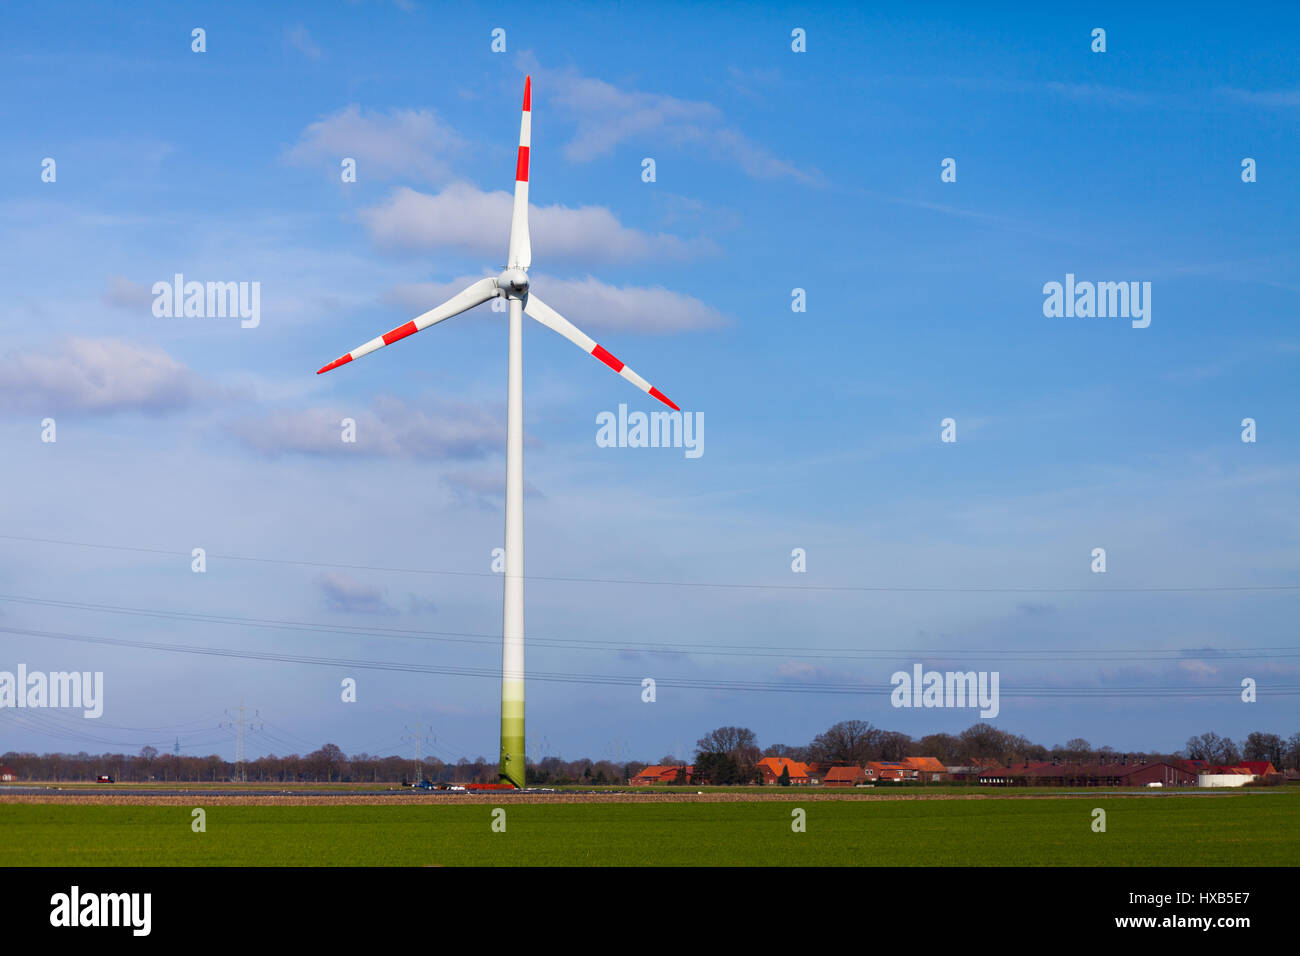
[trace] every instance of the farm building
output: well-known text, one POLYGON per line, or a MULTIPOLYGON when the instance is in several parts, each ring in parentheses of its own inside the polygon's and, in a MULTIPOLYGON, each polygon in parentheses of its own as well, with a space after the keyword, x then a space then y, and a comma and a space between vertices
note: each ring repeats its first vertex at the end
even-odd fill
POLYGON ((680 772, 684 769, 687 780, 694 772, 694 766, 670 765, 657 765, 645 768, 630 780, 630 784, 635 786, 661 784, 669 785, 676 782, 680 772))
POLYGON ((1279 773, 1271 761, 1248 761, 1244 760, 1239 762, 1236 766, 1243 767, 1256 776, 1261 777, 1279 773))
POLYGON ((917 778, 918 771, 909 764, 899 761, 873 761, 868 763, 867 768, 873 773, 877 780, 891 782, 899 782, 917 778))
POLYGON ((0 782, 11 782, 17 779, 16 774, 9 766, 0 765, 0 782))
POLYGON ((917 772, 917 779, 929 782, 934 782, 945 778, 948 769, 935 757, 907 757, 902 762, 917 772))
POLYGON ((829 787, 833 786, 837 787, 852 786, 868 782, 868 775, 861 767, 853 766, 834 766, 826 773, 824 779, 824 785, 829 787))
POLYGON ((1238 787, 1243 786, 1257 778, 1248 768, 1238 765, 1233 766, 1208 766, 1197 775, 1197 786, 1204 788, 1238 787))
POLYGON ((1163 787, 1196 786, 1198 776, 1185 768, 1162 762, 1139 764, 1134 763, 1078 764, 1040 762, 1008 768, 988 768, 979 774, 980 784, 999 786, 1109 786, 1128 787, 1158 784, 1163 787))
POLYGON ((809 783, 813 785, 821 784, 826 774, 831 769, 832 764, 824 762, 805 762, 805 766, 807 770, 809 778, 809 783))
POLYGON ((791 785, 807 785, 811 782, 808 768, 805 764, 785 757, 765 757, 758 761, 757 768, 762 772, 764 784, 773 784, 778 782, 782 775, 783 770, 788 770, 791 785))

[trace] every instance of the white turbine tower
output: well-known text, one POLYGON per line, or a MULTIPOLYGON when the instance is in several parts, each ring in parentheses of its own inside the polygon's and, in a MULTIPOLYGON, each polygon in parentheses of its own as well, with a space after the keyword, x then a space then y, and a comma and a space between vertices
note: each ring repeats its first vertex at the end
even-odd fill
POLYGON ((494 298, 505 297, 509 302, 504 608, 503 627, 500 778, 520 788, 525 785, 524 708, 523 541, 522 342, 522 317, 524 312, 592 355, 642 390, 677 411, 679 407, 530 291, 527 273, 532 261, 528 225, 528 182, 531 116, 529 76, 525 84, 507 267, 498 277, 481 279, 437 307, 355 349, 318 370, 319 375, 494 298))

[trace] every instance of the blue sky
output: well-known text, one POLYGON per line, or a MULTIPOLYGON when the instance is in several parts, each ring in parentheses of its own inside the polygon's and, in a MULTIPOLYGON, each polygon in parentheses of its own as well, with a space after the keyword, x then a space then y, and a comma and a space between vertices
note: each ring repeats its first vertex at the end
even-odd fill
POLYGON ((315 369, 504 264, 523 75, 533 75, 533 288, 705 424, 704 451, 596 447, 596 415, 652 401, 535 323, 524 331, 529 671, 619 677, 625 684, 529 682, 529 752, 658 759, 723 723, 752 726, 763 743, 800 743, 849 716, 913 734, 960 730, 979 719, 971 710, 893 710, 882 687, 911 664, 1001 672, 1001 727, 1050 745, 1075 736, 1125 749, 1177 749, 1192 733, 1296 732, 1295 591, 1126 591, 1121 589, 1297 585, 1299 266, 1297 13, 1283 5, 1240 22, 1089 6, 1062 12, 828 9, 375 4, 142 5, 127 13, 78 5, 14 11, 0 44, 3 99, 0 430, 5 494, 0 509, 0 668, 104 670, 105 717, 5 714, 5 749, 136 749, 145 742, 233 756, 233 741, 213 726, 242 697, 279 731, 250 740, 250 752, 320 746, 392 751, 418 719, 450 757, 497 753, 497 680, 198 655, 36 637, 22 631, 485 671, 499 667, 501 583, 489 566, 502 539, 505 319, 485 306, 323 377, 315 369), (153 316, 151 286, 179 272, 191 280, 260 282, 261 322, 153 316), (1070 273, 1082 280, 1151 282, 1152 321, 1044 317, 1042 286, 1070 273), (309 631, 194 620, 193 614, 313 623, 309 631), (1256 678, 1260 701, 1168 695, 1230 689, 1256 678), (797 587, 983 588, 997 591, 796 591, 797 587), (767 589, 618 584, 608 581, 767 584, 767 589), (190 572, 190 548, 262 562, 210 558, 206 574, 190 572), (738 691, 729 682, 804 687, 801 693, 738 691), (641 677, 662 681, 655 704, 641 703, 641 677), (359 679, 358 703, 339 702, 344 676, 359 679), (357 420, 357 444, 338 441, 342 417, 357 420), (1106 575, 1089 571, 1092 548, 1107 549, 1106 575), (807 549, 808 573, 791 573, 791 549, 807 549), (340 182, 342 157, 357 159, 357 182, 340 182), (957 420, 957 443, 939 442, 943 418, 957 420), (1242 418, 1257 420, 1258 442, 1240 441, 1242 418), (57 443, 40 442, 43 418, 57 420, 57 443), (190 52, 192 28, 206 29, 206 53, 190 52), (861 684, 862 694, 825 694, 826 684, 861 684), (940 182, 943 158, 957 160, 957 182, 940 182), (1256 160, 1258 181, 1241 182, 1242 158, 1256 160), (1107 30, 1105 54, 1090 51, 1093 28, 1107 30), (792 289, 806 289, 807 312, 791 312, 792 289), (506 52, 490 51, 493 28, 506 28, 506 52), (793 28, 807 30, 807 52, 791 51, 793 28), (43 158, 56 159, 56 182, 41 182, 43 158), (660 641, 690 653, 648 653, 660 641))

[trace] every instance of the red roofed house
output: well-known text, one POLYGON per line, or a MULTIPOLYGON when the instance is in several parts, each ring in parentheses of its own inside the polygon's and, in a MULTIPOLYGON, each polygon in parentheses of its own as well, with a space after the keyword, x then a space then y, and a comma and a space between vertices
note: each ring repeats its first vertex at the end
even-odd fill
POLYGON ((863 768, 855 766, 836 766, 829 769, 824 778, 824 785, 841 787, 846 786, 854 786, 867 782, 869 778, 863 768))
POLYGON ((661 784, 670 785, 676 782, 680 773, 684 768, 687 780, 694 772, 694 766, 668 765, 657 765, 645 768, 630 780, 630 784, 634 786, 661 784))
POLYGON ((809 771, 805 764, 785 757, 765 757, 757 762, 757 768, 762 772, 764 784, 774 784, 780 780, 783 770, 788 770, 791 785, 807 785, 810 781, 809 771))
POLYGON ((880 781, 899 782, 916 778, 917 772, 914 768, 904 762, 888 761, 873 761, 868 763, 867 768, 874 773, 875 777, 880 781))
POLYGON ((0 765, 0 781, 7 782, 15 781, 17 779, 14 771, 10 768, 8 766, 0 765))
POLYGON ((907 757, 902 762, 917 772, 917 778, 923 781, 939 781, 947 774, 947 768, 935 757, 907 757))
POLYGON ((1236 766, 1245 768, 1255 775, 1261 777, 1279 773, 1270 761, 1248 761, 1242 760, 1236 766))

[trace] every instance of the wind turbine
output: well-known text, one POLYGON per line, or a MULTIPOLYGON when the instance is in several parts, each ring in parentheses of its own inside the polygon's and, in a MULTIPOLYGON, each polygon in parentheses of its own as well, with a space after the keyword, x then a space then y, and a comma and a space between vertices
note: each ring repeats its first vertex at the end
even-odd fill
POLYGON ((521 789, 525 784, 525 729, 523 587, 522 315, 526 314, 555 331, 670 408, 678 411, 680 407, 531 292, 527 272, 532 262, 528 220, 529 163, 531 123, 530 76, 525 79, 513 209, 506 268, 499 276, 480 279, 439 306, 368 342, 319 369, 322 374, 499 296, 509 301, 504 597, 502 674, 500 778, 521 789))

